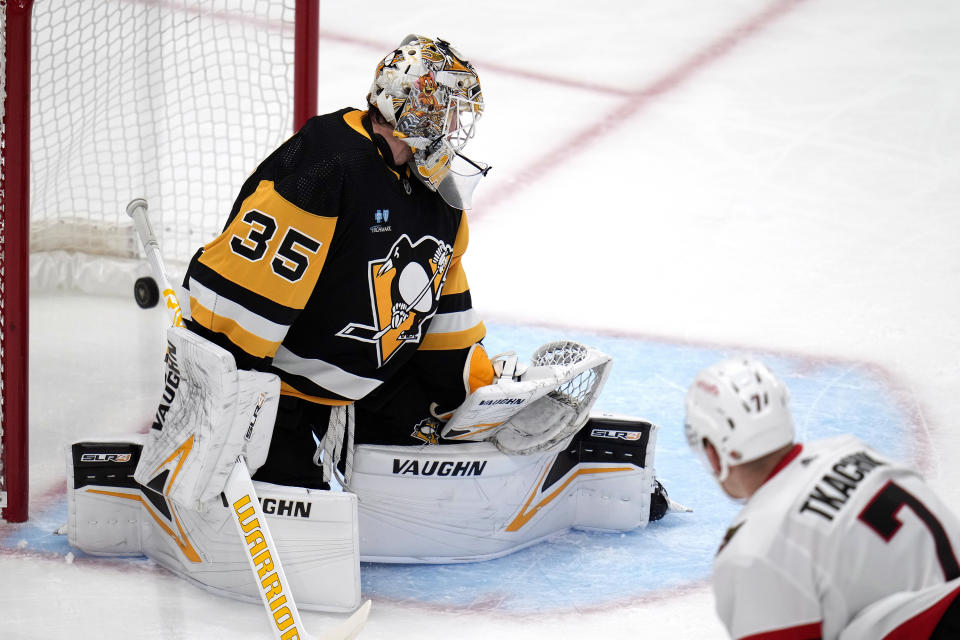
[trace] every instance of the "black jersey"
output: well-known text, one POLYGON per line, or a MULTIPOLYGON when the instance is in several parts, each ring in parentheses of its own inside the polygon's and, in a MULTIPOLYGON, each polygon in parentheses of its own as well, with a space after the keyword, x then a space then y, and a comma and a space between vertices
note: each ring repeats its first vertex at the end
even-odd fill
POLYGON ((405 167, 390 166, 372 139, 366 112, 348 109, 314 118, 269 156, 245 182, 221 235, 198 251, 189 265, 183 284, 189 293, 187 327, 233 352, 239 367, 274 372, 281 377, 283 393, 326 404, 348 403, 363 398, 391 376, 419 350, 464 350, 483 338, 485 330, 472 308, 469 290, 460 262, 468 242, 467 217, 414 178, 405 167))

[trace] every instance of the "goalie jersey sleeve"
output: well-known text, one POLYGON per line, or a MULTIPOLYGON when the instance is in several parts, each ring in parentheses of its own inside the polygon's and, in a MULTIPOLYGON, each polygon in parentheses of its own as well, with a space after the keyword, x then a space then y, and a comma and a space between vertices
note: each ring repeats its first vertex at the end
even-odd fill
MULTIPOLYGON (((914 471, 887 458, 853 437, 846 436, 796 446, 789 456, 743 508, 728 531, 715 560, 713 581, 718 613, 733 639, 795 640, 837 639, 850 622, 865 608, 892 595, 944 587, 960 576, 955 557, 960 547, 960 522, 914 471)), ((882 633, 861 637, 882 638, 882 633)))
POLYGON ((450 352, 451 367, 458 376, 467 349, 484 336, 484 328, 473 310, 461 262, 468 238, 466 217, 410 175, 407 168, 388 165, 373 138, 365 112, 348 109, 314 118, 266 159, 244 183, 221 235, 198 251, 190 263, 183 283, 189 294, 187 327, 233 352, 240 368, 270 371, 280 375, 283 393, 326 404, 344 404, 363 398, 392 376, 420 349, 450 352))

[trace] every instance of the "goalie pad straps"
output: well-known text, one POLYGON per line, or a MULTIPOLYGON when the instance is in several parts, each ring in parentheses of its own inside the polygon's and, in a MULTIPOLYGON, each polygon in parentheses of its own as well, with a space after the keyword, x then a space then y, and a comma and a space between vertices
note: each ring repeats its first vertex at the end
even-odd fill
POLYGON ((355 411, 353 405, 342 405, 331 408, 327 431, 322 442, 315 453, 314 463, 323 467, 323 481, 329 483, 336 468, 344 454, 344 446, 346 442, 346 454, 344 475, 348 482, 352 471, 353 459, 355 411), (326 463, 321 465, 321 455, 322 461, 326 463))
POLYGON ((518 371, 518 356, 512 352, 497 355, 494 359, 494 371, 497 384, 512 381, 519 379, 521 371, 518 371))
POLYGON ((252 474, 265 461, 272 435, 279 396, 279 378, 273 374, 237 370, 232 354, 184 328, 170 327, 167 333, 167 345, 165 387, 152 430, 146 442, 134 476, 137 482, 185 506, 205 510, 205 504, 219 497, 237 458, 243 455, 252 474))

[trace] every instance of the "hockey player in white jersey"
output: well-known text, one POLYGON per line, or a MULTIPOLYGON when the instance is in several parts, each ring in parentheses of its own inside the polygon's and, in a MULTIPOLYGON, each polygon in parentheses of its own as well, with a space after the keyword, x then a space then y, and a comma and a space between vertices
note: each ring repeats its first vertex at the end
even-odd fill
POLYGON ((727 360, 699 372, 686 395, 686 436, 727 495, 745 503, 725 535, 715 559, 713 581, 717 612, 732 637, 739 640, 892 640, 960 638, 960 567, 957 556, 960 545, 960 521, 915 471, 884 456, 851 435, 795 444, 788 389, 763 364, 748 360, 727 360))

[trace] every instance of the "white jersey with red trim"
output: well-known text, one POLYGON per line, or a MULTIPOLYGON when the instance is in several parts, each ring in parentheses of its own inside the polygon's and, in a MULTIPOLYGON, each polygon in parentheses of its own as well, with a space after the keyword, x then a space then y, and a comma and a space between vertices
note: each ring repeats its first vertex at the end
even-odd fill
MULTIPOLYGON (((920 590, 960 578, 957 554, 960 550, 960 521, 915 471, 884 456, 852 436, 842 436, 797 446, 758 491, 750 498, 729 528, 715 560, 713 580, 718 614, 734 639, 771 640, 836 639, 855 616, 868 606, 896 593, 920 590)), ((883 634, 864 637, 881 638, 883 634)))

